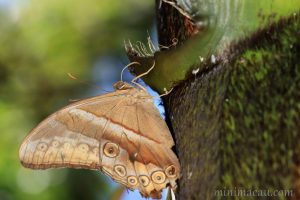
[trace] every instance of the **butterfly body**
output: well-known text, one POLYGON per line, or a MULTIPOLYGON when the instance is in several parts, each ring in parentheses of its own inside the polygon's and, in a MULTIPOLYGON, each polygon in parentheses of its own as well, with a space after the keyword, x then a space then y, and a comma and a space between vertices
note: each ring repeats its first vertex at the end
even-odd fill
POLYGON ((58 111, 51 115, 43 121, 34 129, 30 133, 25 139, 20 148, 19 155, 22 164, 26 167, 36 169, 42 169, 62 167, 81 168, 100 170, 118 182, 131 189, 138 189, 143 196, 157 198, 161 197, 161 190, 169 185, 173 188, 176 188, 176 181, 180 175, 180 166, 177 158, 171 149, 174 144, 173 140, 166 124, 153 104, 153 98, 145 91, 120 81, 114 84, 116 91, 111 93, 82 100, 74 103, 58 111))

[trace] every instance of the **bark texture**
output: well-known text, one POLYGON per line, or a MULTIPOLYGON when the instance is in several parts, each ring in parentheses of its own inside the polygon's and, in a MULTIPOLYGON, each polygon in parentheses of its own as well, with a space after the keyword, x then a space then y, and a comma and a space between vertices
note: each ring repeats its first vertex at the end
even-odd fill
MULTIPOLYGON (((248 197, 219 195, 217 189, 223 190, 239 188, 243 189, 280 190, 284 189, 292 190, 292 195, 277 197, 279 199, 297 199, 296 186, 298 177, 297 172, 297 166, 299 162, 299 131, 300 109, 299 105, 300 93, 300 46, 299 17, 284 19, 234 44, 224 60, 195 75, 189 75, 186 80, 177 85, 174 90, 164 101, 176 142, 176 148, 182 167, 182 177, 179 182, 178 199, 257 199, 257 196, 248 197)), ((165 42, 169 38, 165 26, 170 26, 171 17, 177 18, 178 16, 164 13, 158 24, 159 34, 159 41, 165 42)), ((178 34, 186 32, 187 27, 178 28, 174 23, 178 34)), ((265 200, 271 197, 258 197, 265 200)))

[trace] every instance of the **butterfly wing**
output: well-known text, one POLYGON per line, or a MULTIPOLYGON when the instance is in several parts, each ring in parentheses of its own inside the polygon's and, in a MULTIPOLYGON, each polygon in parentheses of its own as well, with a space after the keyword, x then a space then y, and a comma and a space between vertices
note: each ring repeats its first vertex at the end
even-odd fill
POLYGON ((115 180, 123 184, 132 189, 139 189, 143 196, 159 197, 162 189, 168 184, 174 187, 176 186, 175 180, 179 177, 180 169, 178 159, 171 149, 173 142, 170 132, 151 101, 132 98, 138 96, 139 91, 135 89, 130 91, 117 91, 110 94, 84 100, 68 106, 53 114, 32 130, 21 146, 19 155, 22 164, 26 167, 37 169, 42 169, 56 167, 65 167, 95 169, 100 169, 115 180), (132 92, 138 95, 127 95, 132 92))
POLYGON ((122 100, 121 94, 111 93, 110 94, 91 98, 77 102, 66 107, 53 114, 40 123, 35 129, 33 129, 23 142, 20 148, 19 155, 21 163, 26 167, 36 169, 41 169, 63 167, 98 169, 100 168, 99 151, 99 140, 94 136, 101 132, 96 125, 93 124, 93 119, 85 118, 75 111, 81 106, 91 104, 94 102, 104 107, 103 112, 108 112, 109 105, 115 105, 122 100), (83 132, 89 134, 82 134, 83 132))

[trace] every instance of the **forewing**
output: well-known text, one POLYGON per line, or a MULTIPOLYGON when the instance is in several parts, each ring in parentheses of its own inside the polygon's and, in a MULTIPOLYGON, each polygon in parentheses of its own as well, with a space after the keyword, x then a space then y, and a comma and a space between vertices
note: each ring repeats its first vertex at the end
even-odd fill
MULTIPOLYGON (((103 107, 96 106, 98 105, 81 107, 88 112, 96 116, 103 116, 107 118, 111 118, 112 122, 117 124, 121 124, 125 128, 131 130, 136 133, 157 142, 165 145, 170 148, 174 145, 174 142, 170 132, 164 120, 161 116, 158 110, 154 105, 151 96, 149 96, 149 99, 139 99, 133 104, 129 99, 125 100, 121 106, 127 107, 124 117, 120 117, 120 113, 114 114, 115 115, 106 116, 107 111, 103 111, 103 107)), ((112 109, 109 107, 105 109, 112 109)))
POLYGON ((157 141, 162 144, 170 148, 174 145, 174 142, 168 127, 167 126, 164 120, 161 116, 158 110, 154 105, 152 101, 147 101, 143 102, 139 102, 138 106, 137 107, 137 115, 139 123, 142 124, 139 128, 140 128, 140 132, 146 137, 150 138, 157 141))
POLYGON ((60 167, 84 168, 91 169, 98 169, 101 165, 99 157, 100 140, 103 130, 98 118, 83 110, 79 107, 90 106, 97 106, 105 112, 108 112, 122 101, 122 95, 117 92, 113 92, 108 94, 83 100, 70 105, 56 112, 43 121, 34 129, 30 133, 25 139, 22 144, 19 151, 19 156, 22 164, 26 167, 37 169, 42 169, 60 167))

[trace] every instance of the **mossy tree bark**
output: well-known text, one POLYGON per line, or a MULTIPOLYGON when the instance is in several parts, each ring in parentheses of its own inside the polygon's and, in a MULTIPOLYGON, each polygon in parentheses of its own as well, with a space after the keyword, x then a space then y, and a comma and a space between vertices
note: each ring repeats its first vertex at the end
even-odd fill
MULTIPOLYGON (((270 21, 267 25, 226 46, 216 57, 221 59, 214 60, 215 56, 210 55, 204 64, 200 61, 191 67, 189 72, 182 81, 176 83, 172 93, 163 99, 166 109, 167 121, 173 132, 176 144, 176 153, 178 154, 182 169, 182 174, 177 192, 177 199, 270 199, 263 191, 261 196, 232 196, 229 190, 244 189, 246 193, 250 189, 255 190, 289 190, 287 195, 280 195, 275 199, 297 199, 297 183, 300 177, 297 173, 300 164, 300 89, 300 16, 298 12, 274 21, 270 21), (192 69, 197 70, 192 73, 192 69)), ((194 23, 182 15, 173 7, 167 4, 162 4, 157 10, 158 31, 160 44, 167 46, 172 46, 173 38, 177 38, 179 46, 201 31, 194 23)), ((154 60, 176 60, 175 54, 161 52, 151 57, 142 58, 129 52, 129 56, 132 61, 139 61, 146 65, 154 60)), ((178 46, 165 50, 174 51, 178 46)), ((177 66, 173 64, 172 69, 176 70, 177 66)), ((152 84, 151 80, 146 82, 152 84)), ((153 84, 155 88, 158 84, 153 84)))

